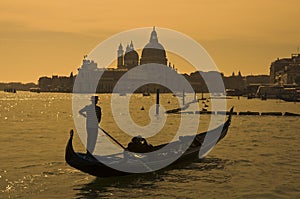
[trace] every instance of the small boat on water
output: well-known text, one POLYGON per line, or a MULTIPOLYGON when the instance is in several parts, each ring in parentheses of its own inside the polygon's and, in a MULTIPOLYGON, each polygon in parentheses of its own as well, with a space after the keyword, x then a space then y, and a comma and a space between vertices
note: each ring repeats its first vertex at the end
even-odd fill
POLYGON ((36 87, 32 88, 31 87, 29 91, 32 92, 40 93, 41 91, 41 89, 36 87))
POLYGON ((284 101, 289 102, 300 102, 300 98, 296 96, 286 97, 282 96, 278 96, 278 98, 284 101))
POLYGON ((229 97, 222 93, 211 93, 210 97, 208 98, 211 99, 232 99, 232 97, 229 97))
POLYGON ((15 93, 17 92, 16 89, 12 88, 6 88, 5 87, 4 92, 15 93))
POLYGON ((145 92, 144 91, 143 96, 150 96, 150 93, 149 92, 145 92))
MULTIPOLYGON (((191 136, 186 136, 180 137, 178 141, 173 142, 156 146, 153 146, 153 151, 158 150, 169 144, 172 144, 172 150, 164 151, 163 153, 155 154, 153 158, 149 152, 149 156, 144 155, 148 153, 143 153, 143 157, 139 156, 130 157, 140 162, 144 162, 144 160, 149 160, 139 166, 144 166, 152 168, 153 165, 160 164, 162 160, 158 158, 163 155, 165 161, 173 158, 175 154, 181 153, 182 155, 172 163, 168 167, 172 165, 199 160, 199 154, 200 149, 203 149, 207 152, 200 157, 200 158, 204 158, 207 154, 213 147, 217 143, 225 137, 228 131, 230 125, 233 108, 230 109, 229 115, 226 121, 222 124, 216 128, 208 131, 197 134, 193 139, 188 148, 183 152, 181 152, 182 146, 186 145, 191 136), (205 138, 208 133, 210 136, 215 135, 215 139, 204 142, 205 138)), ((124 150, 123 157, 119 154, 115 154, 107 156, 103 156, 95 158, 87 158, 85 153, 75 152, 73 148, 72 142, 73 138, 73 130, 71 130, 69 140, 66 147, 65 156, 65 160, 70 166, 88 174, 99 177, 108 177, 129 175, 133 173, 122 171, 115 169, 114 165, 122 166, 128 159, 125 154, 124 150), (111 160, 110 166, 101 162, 96 159, 100 159, 111 160)), ((138 153, 132 153, 135 154, 140 154, 138 153)))
POLYGON ((183 92, 184 93, 176 92, 178 93, 173 93, 172 96, 175 97, 185 97, 187 95, 183 92))

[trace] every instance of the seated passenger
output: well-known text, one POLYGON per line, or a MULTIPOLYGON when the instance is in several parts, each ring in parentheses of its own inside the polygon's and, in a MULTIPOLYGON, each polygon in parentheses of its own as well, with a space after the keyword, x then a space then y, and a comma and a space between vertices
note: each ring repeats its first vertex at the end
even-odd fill
POLYGON ((147 143, 146 139, 141 137, 142 136, 135 136, 137 137, 133 137, 131 141, 128 145, 127 149, 132 152, 140 153, 144 153, 153 151, 153 147, 152 145, 147 143))

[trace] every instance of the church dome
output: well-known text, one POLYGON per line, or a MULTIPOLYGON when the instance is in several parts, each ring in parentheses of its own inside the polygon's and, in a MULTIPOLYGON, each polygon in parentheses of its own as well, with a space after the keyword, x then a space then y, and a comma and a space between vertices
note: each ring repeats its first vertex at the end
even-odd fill
POLYGON ((155 27, 153 27, 153 30, 150 37, 149 43, 145 45, 145 46, 142 51, 142 55, 141 57, 140 64, 155 63, 167 65, 167 61, 165 49, 164 48, 158 41, 157 33, 156 32, 155 27))
POLYGON ((124 63, 125 67, 129 68, 129 69, 134 67, 138 65, 139 56, 137 52, 134 49, 132 41, 130 45, 131 46, 127 45, 124 57, 124 63))

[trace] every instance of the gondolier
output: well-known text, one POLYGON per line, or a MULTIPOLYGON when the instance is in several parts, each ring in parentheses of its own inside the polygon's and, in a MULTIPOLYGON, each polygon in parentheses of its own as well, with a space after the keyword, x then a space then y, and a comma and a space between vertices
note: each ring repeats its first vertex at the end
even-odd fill
POLYGON ((91 104, 86 106, 79 111, 79 114, 85 117, 86 117, 86 121, 87 139, 87 157, 91 157, 94 151, 97 139, 98 133, 98 124, 100 124, 102 112, 101 114, 101 109, 98 105, 97 107, 98 100, 98 96, 92 96, 91 99, 91 104))

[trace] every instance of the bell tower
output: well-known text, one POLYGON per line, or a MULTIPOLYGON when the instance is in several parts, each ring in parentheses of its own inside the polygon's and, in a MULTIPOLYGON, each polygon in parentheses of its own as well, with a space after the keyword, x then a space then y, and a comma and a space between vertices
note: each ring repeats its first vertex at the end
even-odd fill
POLYGON ((124 52, 122 44, 120 43, 117 53, 118 57, 117 62, 117 67, 119 68, 124 66, 124 52))

